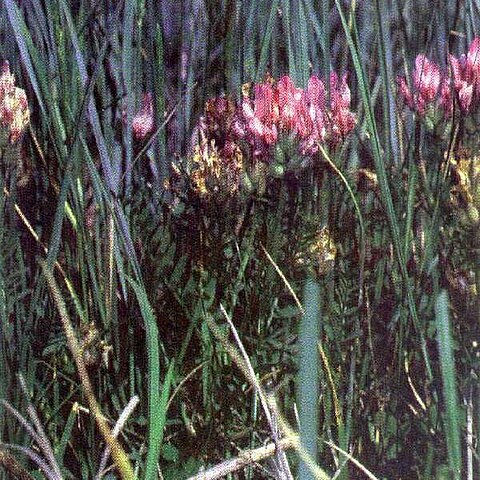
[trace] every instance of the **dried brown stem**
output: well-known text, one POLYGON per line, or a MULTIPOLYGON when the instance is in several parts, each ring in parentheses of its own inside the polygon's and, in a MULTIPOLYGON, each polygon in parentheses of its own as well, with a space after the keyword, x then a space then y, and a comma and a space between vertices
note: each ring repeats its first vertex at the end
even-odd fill
MULTIPOLYGON (((250 450, 245 450, 237 457, 225 461, 215 466, 188 479, 189 480, 213 480, 218 479, 228 474, 241 469, 270 457, 276 453, 276 447, 275 443, 270 443, 265 446, 250 450)), ((278 446, 282 451, 286 449, 293 448, 295 445, 294 439, 288 437, 278 441, 278 446)))

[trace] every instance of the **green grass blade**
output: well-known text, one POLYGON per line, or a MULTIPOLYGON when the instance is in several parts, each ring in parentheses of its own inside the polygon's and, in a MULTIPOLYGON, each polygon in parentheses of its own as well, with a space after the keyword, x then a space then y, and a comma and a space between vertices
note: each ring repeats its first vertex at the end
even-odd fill
MULTIPOLYGON (((321 0, 321 19, 323 34, 321 38, 321 42, 323 49, 323 76, 326 78, 330 78, 330 64, 331 60, 330 55, 330 17, 329 19, 330 11, 330 0, 321 0)), ((330 90, 330 85, 328 81, 327 83, 328 93, 330 90)))
MULTIPOLYGON (((111 191, 117 193, 119 188, 119 183, 113 171, 111 158, 104 135, 103 134, 98 111, 92 97, 86 99, 89 119, 95 138, 100 155, 102 167, 107 185, 111 191)), ((66 21, 66 25, 72 44, 75 57, 83 86, 86 88, 89 84, 87 70, 85 60, 80 47, 80 44, 69 9, 65 1, 62 0, 63 11, 66 21)), ((119 11, 117 6, 117 11, 115 16, 117 16, 119 11)), ((89 85, 90 90, 93 85, 89 85)))
POLYGON ((272 36, 273 27, 277 14, 279 0, 273 0, 271 7, 270 12, 264 34, 261 48, 259 61, 257 66, 256 81, 259 82, 264 78, 266 72, 265 72, 269 59, 269 55, 272 36))
MULTIPOLYGON (((166 110, 165 89, 165 76, 164 53, 163 36, 160 25, 157 23, 155 26, 155 33, 154 50, 155 54, 154 73, 154 91, 156 118, 159 125, 164 119, 164 115, 166 110)), ((157 167, 159 174, 158 183, 159 187, 158 190, 161 191, 164 180, 168 178, 169 166, 169 161, 167 156, 166 139, 165 129, 161 128, 156 140, 156 151, 157 155, 156 160, 158 164, 157 167)))
POLYGON ((292 1, 292 23, 293 43, 292 47, 294 54, 296 65, 296 78, 294 77, 295 83, 300 87, 305 88, 307 84, 309 75, 308 37, 307 23, 303 0, 298 0, 296 1, 292 1))
POLYGON ((296 79, 297 75, 295 55, 294 48, 292 40, 292 30, 291 32, 292 25, 290 15, 290 11, 291 9, 289 0, 283 0, 282 13, 282 20, 286 46, 287 50, 288 60, 288 72, 292 79, 296 79))
POLYGON ((255 23, 258 13, 256 6, 256 2, 251 3, 248 13, 246 11, 247 8, 246 1, 242 7, 246 16, 245 28, 243 38, 244 38, 243 47, 243 81, 252 81, 255 77, 255 73, 258 69, 256 65, 255 53, 254 49, 255 43, 255 23))
POLYGON ((413 238, 412 231, 414 215, 415 199, 415 194, 417 183, 417 166, 414 160, 410 154, 409 163, 407 191, 407 212, 404 233, 404 258, 407 260, 411 250, 411 245, 413 238))
POLYGON ((28 30, 16 4, 13 0, 4 0, 4 2, 10 23, 13 29, 14 33, 23 63, 26 69, 31 83, 36 95, 42 113, 45 114, 46 112, 37 78, 31 59, 30 53, 26 43, 29 39, 31 45, 31 39, 28 30))
POLYGON ((78 411, 78 404, 74 403, 67 418, 62 435, 60 441, 56 446, 55 451, 55 455, 58 462, 61 468, 63 464, 63 459, 67 445, 71 440, 73 428, 75 425, 75 420, 77 419, 78 411))
MULTIPOLYGON (((163 436, 163 431, 165 411, 161 409, 163 399, 160 395, 160 374, 159 343, 157 322, 152 308, 148 300, 144 287, 127 276, 128 281, 133 289, 137 299, 145 326, 147 355, 148 363, 147 367, 148 389, 148 436, 147 441, 148 447, 144 480, 153 480, 157 478, 157 465, 160 453, 160 449, 163 436)), ((164 395, 168 385, 166 380, 162 397, 164 395)))
POLYGON ((227 88, 228 92, 235 92, 240 86, 242 82, 241 52, 242 48, 238 39, 237 29, 239 25, 241 16, 241 9, 242 9, 240 0, 235 0, 231 2, 230 9, 228 16, 228 25, 225 40, 224 56, 225 58, 225 73, 227 88))
POLYGON ((459 417, 460 407, 457 396, 456 375, 454 355, 454 343, 449 315, 449 303, 447 291, 443 290, 437 297, 435 307, 435 313, 437 332, 437 339, 443 388, 443 394, 445 406, 445 433, 447 445, 449 465, 454 479, 460 480, 462 462, 460 436, 460 430, 459 417))
POLYGON ((309 23, 313 33, 308 43, 310 46, 310 53, 313 71, 317 73, 321 71, 321 75, 326 78, 329 78, 330 72, 330 39, 329 16, 329 0, 322 0, 318 10, 312 2, 305 2, 305 15, 308 17, 307 22, 309 23))
MULTIPOLYGON (((299 330, 299 368, 298 391, 298 404, 300 427, 300 440, 305 451, 315 462, 317 457, 317 439, 319 418, 318 414, 319 376, 319 357, 317 344, 319 339, 320 329, 320 288, 317 282, 312 279, 308 279, 304 291, 304 303, 305 313, 302 318, 299 330)), ((299 480, 313 480, 315 477, 306 463, 301 462, 299 466, 299 480)))
POLYGON ((127 121, 124 129, 123 142, 125 150, 125 181, 128 192, 131 179, 132 159, 133 150, 132 135, 133 99, 133 82, 134 78, 133 65, 133 35, 135 11, 135 2, 126 2, 123 23, 122 35, 123 39, 122 52, 122 75, 124 90, 127 102, 127 121))

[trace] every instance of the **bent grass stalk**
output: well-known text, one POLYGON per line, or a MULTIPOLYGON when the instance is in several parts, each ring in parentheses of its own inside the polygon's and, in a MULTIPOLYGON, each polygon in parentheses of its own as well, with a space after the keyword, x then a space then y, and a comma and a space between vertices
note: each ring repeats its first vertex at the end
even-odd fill
MULTIPOLYGON (((127 421, 129 417, 140 401, 138 396, 133 396, 127 405, 122 412, 117 421, 112 431, 112 435, 116 438, 120 433, 122 429, 127 421)), ((95 480, 100 480, 104 477, 104 473, 110 452, 107 446, 102 455, 99 468, 95 480)))
MULTIPOLYGON (((82 307, 79 299, 72 285, 63 268, 59 262, 55 260, 53 265, 59 271, 63 278, 78 314, 83 321, 86 321, 86 312, 82 307)), ((42 248, 48 256, 49 250, 42 242, 40 238, 18 204, 14 202, 14 208, 21 221, 37 244, 42 248)), ((3 191, 6 196, 10 198, 10 193, 4 186, 3 191)))
POLYGON ((96 399, 86 366, 83 360, 82 351, 81 347, 77 338, 64 301, 52 272, 43 261, 40 264, 58 311, 67 340, 69 348, 73 356, 84 392, 91 411, 99 429, 106 443, 111 451, 113 459, 123 480, 135 480, 133 468, 127 455, 118 441, 113 435, 96 399))
POLYGON ((225 334, 216 323, 211 316, 207 314, 205 320, 212 333, 226 351, 245 377, 251 384, 253 388, 259 392, 259 394, 269 401, 270 405, 270 410, 275 411, 280 428, 286 434, 284 438, 294 440, 294 447, 300 455, 302 459, 314 473, 314 478, 322 480, 329 480, 329 476, 315 463, 300 444, 299 437, 290 430, 286 433, 284 426, 286 423, 279 412, 272 397, 267 394, 258 380, 255 375, 252 375, 251 371, 242 356, 237 350, 235 346, 227 339, 225 334))
MULTIPOLYGON (((249 371, 252 378, 257 378, 254 370, 239 334, 232 321, 222 304, 220 304, 220 308, 226 319, 233 333, 236 342, 240 351, 245 364, 249 371)), ((255 391, 259 395, 264 412, 269 424, 271 432, 271 436, 277 445, 279 442, 275 418, 273 412, 270 412, 268 401, 260 388, 255 391)), ((284 452, 281 450, 276 452, 278 475, 287 480, 293 480, 293 479, 287 459, 284 452)), ((254 387, 261 384, 257 381, 256 381, 254 387)))
MULTIPOLYGON (((318 347, 327 375, 332 392, 334 403, 335 414, 339 431, 344 427, 342 412, 335 385, 328 359, 321 344, 318 342, 318 347)), ((277 264, 262 245, 261 247, 268 259, 275 269, 286 286, 300 312, 305 316, 305 310, 298 297, 295 293, 290 283, 277 264)), ((322 478, 323 473, 315 470, 316 465, 308 454, 302 449, 298 440, 294 443, 294 447, 316 478, 322 478)), ((368 477, 374 480, 378 480, 377 477, 347 452, 339 447, 330 442, 324 442, 331 447, 337 450, 364 472, 368 477)), ((282 420, 282 428, 287 436, 291 435, 295 435, 286 422, 282 420)), ((354 201, 356 201, 354 196, 354 201)))
MULTIPOLYGON (((301 445, 299 437, 282 417, 279 417, 280 425, 286 437, 291 438, 295 449, 304 462, 309 466, 316 480, 332 480, 312 459, 301 445)), ((364 473, 365 473, 370 480, 381 480, 357 460, 349 453, 339 447, 332 442, 324 441, 325 444, 341 453, 364 473)))

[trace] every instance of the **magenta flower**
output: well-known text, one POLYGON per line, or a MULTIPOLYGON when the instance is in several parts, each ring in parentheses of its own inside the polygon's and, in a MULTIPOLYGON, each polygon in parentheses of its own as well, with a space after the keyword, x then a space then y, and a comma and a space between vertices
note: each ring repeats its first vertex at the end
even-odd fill
POLYGON ((478 82, 480 79, 480 37, 477 37, 472 40, 467 55, 467 62, 466 60, 467 67, 470 71, 474 82, 478 82))
POLYGON ((308 81, 306 93, 306 99, 308 103, 308 111, 311 124, 310 132, 306 135, 301 144, 301 152, 306 155, 312 155, 318 152, 318 144, 324 142, 327 136, 326 119, 328 115, 326 107, 326 90, 324 82, 315 75, 312 75, 308 81))
POLYGON ((354 127, 357 118, 350 110, 351 97, 346 75, 340 78, 334 73, 331 77, 331 98, 330 107, 326 103, 326 90, 324 82, 314 75, 310 78, 306 89, 298 88, 289 76, 284 76, 275 83, 271 78, 264 82, 254 85, 252 99, 250 86, 246 85, 243 92, 243 100, 237 108, 224 107, 225 101, 214 99, 207 102, 205 119, 209 125, 208 118, 215 118, 216 127, 206 135, 216 140, 220 148, 230 140, 236 145, 243 144, 238 140, 246 140, 252 148, 252 156, 268 160, 272 151, 271 147, 277 143, 280 136, 291 142, 296 142, 302 155, 315 155, 318 151, 318 144, 327 142, 331 145, 337 145, 354 127))
POLYGON ((297 88, 289 76, 283 76, 278 82, 277 87, 279 114, 279 121, 282 128, 288 131, 294 131, 301 125, 297 125, 298 117, 302 110, 303 92, 302 88, 297 88))
POLYGON ((331 112, 330 125, 331 129, 330 134, 330 141, 335 144, 339 143, 355 126, 356 117, 350 110, 351 94, 347 82, 347 74, 344 74, 340 82, 336 72, 332 72, 330 79, 330 94, 331 112))
POLYGON ((347 83, 347 74, 344 74, 340 82, 337 72, 332 72, 330 76, 331 100, 332 108, 333 110, 340 109, 349 109, 350 107, 351 97, 350 90, 347 83))
POLYGON ((302 144, 301 149, 304 154, 313 154, 317 152, 319 143, 327 142, 332 145, 336 145, 342 141, 349 132, 354 128, 356 121, 356 116, 350 111, 351 93, 347 83, 347 76, 345 73, 340 80, 336 73, 332 72, 330 76, 330 106, 327 105, 327 94, 325 83, 315 75, 311 76, 307 86, 306 97, 309 103, 309 116, 311 120, 311 132, 302 144))
POLYGON ((453 112, 453 102, 452 87, 449 78, 445 77, 442 81, 440 88, 440 105, 443 109, 446 117, 450 117, 453 112))
POLYGON ((276 142, 278 135, 276 124, 278 117, 278 107, 274 101, 274 90, 270 83, 265 82, 255 85, 254 90, 254 96, 253 106, 249 98, 246 95, 242 104, 242 110, 243 116, 246 122, 246 129, 250 136, 249 140, 257 145, 261 148, 262 144, 271 145, 276 142))
POLYGON ((408 86, 404 77, 398 79, 399 92, 408 106, 422 116, 426 114, 427 108, 437 100, 439 105, 443 110, 447 118, 453 114, 454 100, 456 99, 462 113, 467 114, 480 102, 480 37, 476 37, 470 44, 467 54, 463 54, 458 57, 449 54, 450 72, 447 74, 441 74, 439 67, 423 55, 417 56, 413 73, 413 92, 408 86))
POLYGON ((457 58, 452 55, 449 55, 450 64, 453 77, 453 85, 459 101, 460 109, 465 113, 469 112, 475 99, 480 98, 480 37, 476 37, 471 43, 467 55, 464 54, 457 58))
POLYGON ((142 140, 149 134, 154 130, 153 100, 152 94, 148 92, 144 94, 141 107, 137 114, 133 117, 132 126, 133 133, 135 138, 142 140))
POLYGON ((441 82, 441 77, 440 70, 437 64, 430 60, 425 55, 421 54, 416 57, 415 63, 415 67, 413 71, 413 93, 409 88, 404 78, 398 79, 400 93, 404 99, 405 103, 413 110, 423 117, 425 113, 428 105, 432 104, 436 98, 441 82))
POLYGON ((307 90, 307 98, 310 103, 310 111, 311 117, 315 120, 319 118, 319 114, 321 114, 323 122, 323 113, 326 108, 326 90, 324 82, 315 75, 312 75, 308 81, 307 90))
POLYGON ((463 82, 458 92, 459 103, 462 111, 468 112, 472 103, 473 97, 473 85, 463 82))
POLYGON ((302 90, 301 100, 297 107, 297 114, 296 121, 294 125, 293 131, 300 139, 304 139, 310 135, 316 129, 315 124, 313 119, 310 114, 310 107, 308 101, 308 97, 306 92, 302 90))
POLYGON ((416 57, 414 73, 414 87, 415 89, 426 103, 432 102, 435 98, 440 85, 440 70, 437 64, 427 58, 425 55, 421 54, 416 57))

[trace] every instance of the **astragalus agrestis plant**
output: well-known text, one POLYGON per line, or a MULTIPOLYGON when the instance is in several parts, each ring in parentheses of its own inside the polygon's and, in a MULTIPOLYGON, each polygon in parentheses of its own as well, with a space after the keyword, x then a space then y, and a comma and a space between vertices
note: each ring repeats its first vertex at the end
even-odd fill
MULTIPOLYGON (((465 453, 465 478, 475 478, 476 466, 458 429, 464 426, 469 446, 476 446, 476 356, 478 279, 476 249, 478 234, 477 83, 478 2, 444 1, 439 9, 427 1, 246 1, 121 2, 0 0, 0 57, 9 58, 31 109, 29 134, 13 139, 32 175, 19 196, 0 197, 0 332, 0 395, 20 413, 23 409, 13 372, 23 370, 30 391, 40 392, 36 407, 54 451, 65 452, 61 475, 90 479, 99 473, 98 445, 103 442, 86 404, 57 314, 36 260, 46 251, 75 331, 81 339, 94 389, 106 418, 116 418, 128 399, 138 393, 141 403, 123 430, 122 444, 140 478, 186 479, 213 465, 243 465, 237 477, 267 478, 281 472, 264 457, 297 438, 273 434, 256 382, 236 369, 227 335, 243 348, 260 385, 277 399, 279 421, 297 428, 296 409, 312 428, 303 429, 312 469, 323 478, 450 478, 458 474, 459 456, 465 453), (321 309, 316 294, 305 295, 310 320, 302 326, 311 354, 298 355, 297 333, 302 310, 299 299, 307 279, 321 288, 321 309), (299 356, 305 393, 312 372, 311 397, 295 396, 299 356), (244 453, 259 462, 245 462, 244 453)), ((0 431, 5 442, 30 447, 13 417, 2 411, 0 431)), ((19 454, 23 466, 37 476, 42 471, 19 454)), ((286 455, 294 473, 300 458, 293 451, 286 455)), ((1 124, 9 147, 12 131, 1 124)))

